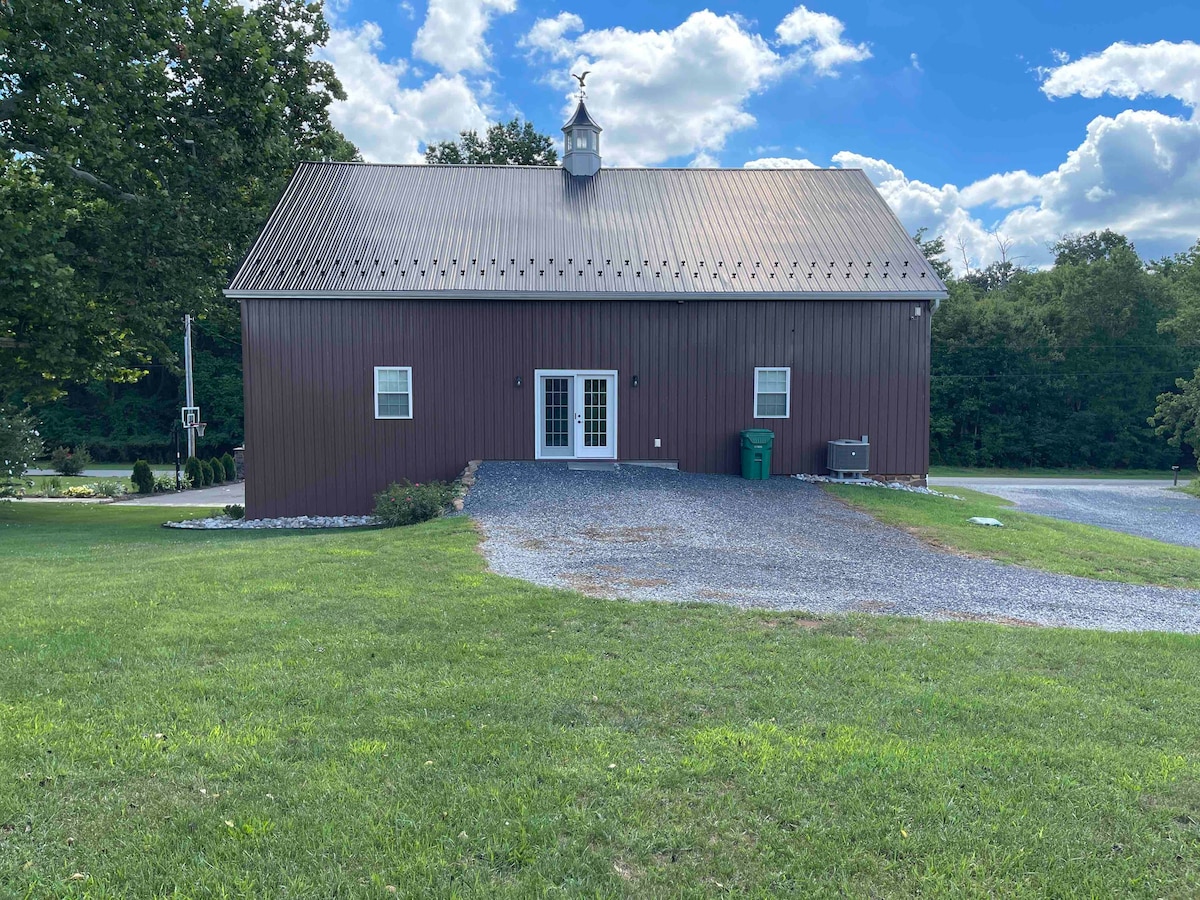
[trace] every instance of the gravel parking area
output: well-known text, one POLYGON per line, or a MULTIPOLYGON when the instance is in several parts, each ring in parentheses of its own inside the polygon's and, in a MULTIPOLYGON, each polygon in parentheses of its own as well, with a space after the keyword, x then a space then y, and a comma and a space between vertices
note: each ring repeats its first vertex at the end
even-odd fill
POLYGON ((935 479, 934 486, 953 490, 953 486, 963 486, 1007 499, 1023 511, 1101 527, 1185 546, 1200 547, 1200 501, 1172 489, 1170 481, 1054 479, 951 479, 935 479))
POLYGON ((1200 591, 1126 585, 1052 574, 938 552, 860 512, 847 508, 816 486, 785 478, 755 483, 731 477, 625 466, 611 472, 572 471, 560 464, 484 462, 464 510, 478 521, 484 533, 483 553, 494 571, 544 585, 573 588, 597 596, 641 600, 718 602, 740 607, 829 613, 855 611, 1016 624, 1200 633, 1200 591))

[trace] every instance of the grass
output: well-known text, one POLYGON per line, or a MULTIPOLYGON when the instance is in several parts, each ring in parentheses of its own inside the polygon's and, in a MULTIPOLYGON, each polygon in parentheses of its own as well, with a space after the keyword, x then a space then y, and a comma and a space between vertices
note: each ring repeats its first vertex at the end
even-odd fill
POLYGON ((1189 494, 1196 497, 1200 497, 1200 479, 1193 479, 1186 484, 1182 484, 1179 488, 1181 492, 1189 494))
MULTIPOLYGON (((132 474, 133 462, 89 462, 86 468, 92 470, 102 470, 132 474)), ((174 463, 150 463, 151 468, 156 472, 174 472, 174 463)), ((53 468, 52 462, 49 458, 35 461, 29 468, 48 470, 53 468)))
POLYGON ((176 532, 157 527, 163 519, 206 510, 7 504, 0 517, 0 893, 22 897, 391 897, 408 897, 653 896, 1195 897, 1200 886, 1200 639, 1178 635, 1105 633, 862 617, 818 619, 724 608, 602 601, 493 576, 484 570, 469 521, 454 518, 387 532, 176 532))
POLYGON ((902 527, 929 543, 956 551, 1050 571, 1104 580, 1200 589, 1200 549, 1178 546, 1096 527, 1016 511, 1008 501, 988 494, 956 487, 950 490, 963 501, 922 494, 826 484, 824 488, 850 505, 866 511, 887 524, 902 527), (967 518, 979 516, 997 518, 1005 524, 1003 528, 972 525, 967 518))
MULTIPOLYGON (((929 474, 932 478, 962 477, 993 478, 1027 477, 1032 478, 1085 478, 1108 479, 1170 479, 1174 476, 1172 470, 1142 469, 1043 468, 1039 467, 1021 468, 984 468, 945 466, 931 466, 929 474)), ((1195 478, 1197 472, 1180 471, 1180 480, 1195 478)))

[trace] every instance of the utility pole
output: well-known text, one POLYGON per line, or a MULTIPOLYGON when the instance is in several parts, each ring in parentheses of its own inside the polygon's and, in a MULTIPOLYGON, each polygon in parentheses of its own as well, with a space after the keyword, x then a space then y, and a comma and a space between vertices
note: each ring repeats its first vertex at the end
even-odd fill
MULTIPOLYGON (((191 316, 186 314, 184 318, 185 330, 184 357, 185 365, 186 399, 186 407, 194 407, 194 397, 192 363, 191 316)), ((192 427, 187 427, 187 453, 189 458, 195 456, 196 448, 196 429, 192 427)))

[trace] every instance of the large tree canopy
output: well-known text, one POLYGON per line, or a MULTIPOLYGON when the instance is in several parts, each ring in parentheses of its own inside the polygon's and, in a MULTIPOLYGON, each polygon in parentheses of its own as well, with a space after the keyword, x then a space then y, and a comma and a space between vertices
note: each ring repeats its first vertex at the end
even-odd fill
POLYGON ((23 0, 0 4, 0 400, 34 400, 57 396, 71 381, 136 379, 153 360, 173 364, 180 317, 185 311, 209 320, 217 330, 232 330, 237 310, 219 293, 299 159, 353 159, 357 152, 329 123, 328 104, 343 94, 330 66, 312 57, 329 35, 320 3, 268 0, 251 10, 226 0, 194 5, 178 0, 23 0))
POLYGON ((490 126, 482 138, 474 130, 461 132, 458 142, 448 141, 428 145, 425 156, 427 163, 488 165, 523 165, 552 166, 557 164, 558 158, 553 139, 547 135, 537 132, 532 123, 514 118, 506 123, 500 122, 490 126))

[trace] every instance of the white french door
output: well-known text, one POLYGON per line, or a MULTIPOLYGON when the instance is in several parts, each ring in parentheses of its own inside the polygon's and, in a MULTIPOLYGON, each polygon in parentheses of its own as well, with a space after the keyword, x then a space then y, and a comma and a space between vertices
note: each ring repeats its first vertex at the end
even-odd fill
POLYGON ((564 370, 537 370, 535 374, 536 394, 536 459, 616 459, 616 394, 617 372, 611 371, 564 370))

